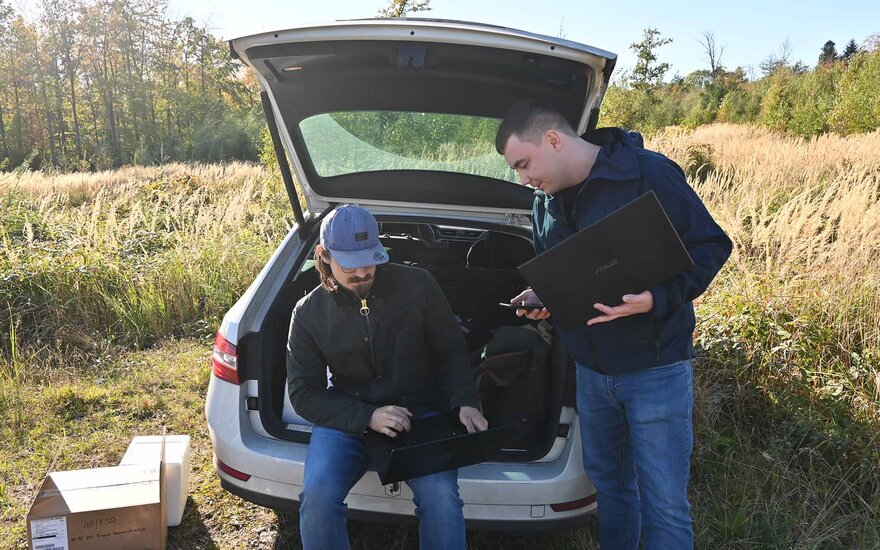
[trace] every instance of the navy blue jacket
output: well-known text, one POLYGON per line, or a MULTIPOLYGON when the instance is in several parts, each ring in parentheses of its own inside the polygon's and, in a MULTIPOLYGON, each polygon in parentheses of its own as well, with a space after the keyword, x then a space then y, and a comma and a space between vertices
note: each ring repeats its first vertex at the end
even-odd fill
POLYGON ((541 253, 651 189, 655 192, 695 264, 691 270, 680 274, 651 289, 654 300, 654 311, 639 314, 560 333, 569 351, 577 362, 601 373, 620 374, 670 364, 693 357, 693 336, 695 317, 692 301, 704 292, 731 253, 733 243, 713 219, 693 189, 687 184, 685 175, 677 164, 661 154, 642 148, 641 136, 616 128, 602 128, 582 137, 602 147, 589 175, 577 188, 572 225, 567 219, 564 193, 549 195, 537 190, 533 208, 534 238, 536 252, 541 253))

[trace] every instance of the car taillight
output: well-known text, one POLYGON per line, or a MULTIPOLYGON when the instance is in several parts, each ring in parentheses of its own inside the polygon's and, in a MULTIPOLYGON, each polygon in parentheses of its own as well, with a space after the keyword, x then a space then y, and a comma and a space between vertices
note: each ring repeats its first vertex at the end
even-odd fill
POLYGON ((588 506, 596 501, 597 497, 595 493, 593 495, 574 501, 563 503, 551 504, 550 507, 555 512, 559 512, 568 511, 588 506))
POLYGON ((234 469, 224 463, 215 457, 215 464, 217 468, 235 478, 244 481, 248 481, 251 475, 234 469))
POLYGON ((219 331, 216 335, 213 347, 212 360, 212 371, 214 375, 223 380, 237 385, 241 383, 238 370, 238 362, 236 346, 227 341, 219 331))

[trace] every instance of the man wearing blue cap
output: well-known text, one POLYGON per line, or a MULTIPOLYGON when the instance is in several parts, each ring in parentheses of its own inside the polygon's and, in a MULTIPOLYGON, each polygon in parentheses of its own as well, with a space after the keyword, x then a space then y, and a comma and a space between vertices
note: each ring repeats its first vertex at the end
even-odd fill
MULTIPOLYGON (((322 284, 298 302, 292 314, 287 351, 287 368, 290 399, 299 415, 315 424, 309 445, 300 500, 300 531, 305 550, 349 548, 344 498, 368 468, 368 450, 363 435, 369 429, 394 437, 401 431, 409 431, 413 418, 445 410, 455 410, 469 432, 485 430, 489 424, 482 415, 464 338, 440 286, 426 270, 388 263, 388 255, 379 240, 378 225, 371 213, 358 205, 342 205, 328 215, 322 223, 314 257, 322 284), (327 384, 326 368, 330 368, 331 386, 327 384)), ((465 549, 465 534, 461 500, 458 493, 457 469, 408 480, 420 522, 420 548, 465 549)))

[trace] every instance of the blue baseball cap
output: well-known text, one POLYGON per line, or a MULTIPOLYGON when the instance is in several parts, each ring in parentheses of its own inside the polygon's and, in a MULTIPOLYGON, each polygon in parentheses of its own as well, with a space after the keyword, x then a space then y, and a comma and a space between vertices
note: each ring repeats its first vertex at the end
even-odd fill
POLYGON ((377 221, 369 211, 362 207, 352 204, 346 204, 338 207, 323 220, 320 229, 320 240, 322 245, 341 266, 347 269, 352 269, 386 263, 389 259, 387 252, 380 242, 377 221))

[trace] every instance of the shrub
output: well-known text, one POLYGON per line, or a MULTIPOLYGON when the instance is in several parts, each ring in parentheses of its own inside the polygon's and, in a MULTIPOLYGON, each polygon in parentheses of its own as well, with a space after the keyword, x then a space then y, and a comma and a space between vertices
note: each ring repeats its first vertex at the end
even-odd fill
POLYGON ((239 160, 258 160, 257 145, 252 137, 260 135, 253 120, 249 120, 249 116, 227 113, 202 125, 197 131, 194 139, 193 152, 193 160, 208 162, 239 160))
POLYGON ((863 52, 855 55, 850 61, 840 83, 839 99, 830 116, 830 126, 835 130, 843 134, 870 132, 880 127, 880 48, 871 52, 863 52))
POLYGON ((766 94, 762 99, 759 120, 765 126, 771 129, 781 131, 787 130, 791 120, 795 101, 795 92, 794 75, 789 69, 779 69, 770 77, 770 84, 766 94))
POLYGON ((829 127, 828 120, 837 99, 838 85, 843 72, 843 63, 828 63, 818 66, 815 71, 806 74, 796 79, 795 84, 796 95, 791 114, 789 129, 794 134, 806 137, 817 135, 828 131, 829 127))

